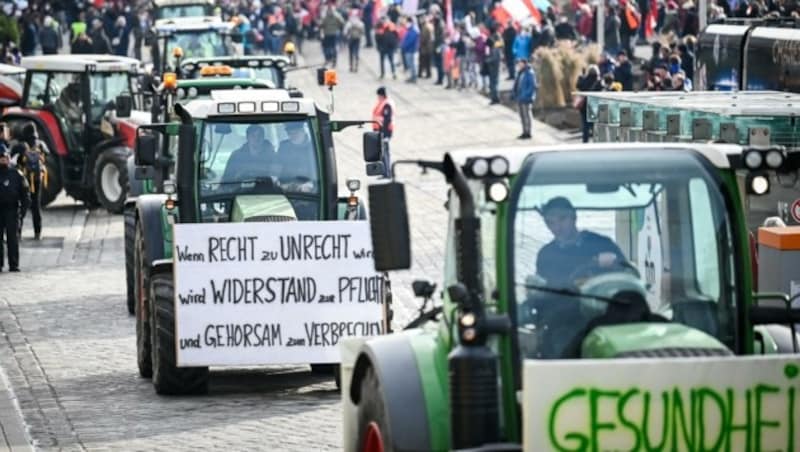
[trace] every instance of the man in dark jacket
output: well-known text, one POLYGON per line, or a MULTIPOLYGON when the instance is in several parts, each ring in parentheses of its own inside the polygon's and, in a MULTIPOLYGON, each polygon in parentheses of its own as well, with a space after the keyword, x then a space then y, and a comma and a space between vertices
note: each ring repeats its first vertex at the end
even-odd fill
POLYGON ((99 19, 95 19, 92 23, 92 30, 89 35, 92 42, 92 52, 96 54, 111 54, 112 50, 110 41, 103 27, 103 22, 99 19))
POLYGON ((622 84, 623 91, 633 91, 633 71, 631 62, 629 61, 625 50, 620 50, 617 54, 617 64, 613 72, 614 74, 614 79, 622 84))
POLYGON ((28 185, 24 177, 15 169, 10 167, 10 159, 7 147, 3 146, 0 149, 0 272, 4 264, 3 236, 5 236, 5 242, 8 253, 9 271, 14 272, 19 272, 19 233, 20 219, 26 211, 30 201, 29 196, 28 185))
POLYGON ((504 41, 501 35, 495 29, 487 41, 488 53, 485 62, 488 67, 490 99, 490 105, 499 104, 500 100, 498 92, 498 86, 499 82, 501 61, 504 49, 504 41))
POLYGON ((39 42, 41 46, 43 54, 47 55, 59 53, 58 52, 60 45, 60 38, 58 33, 54 28, 52 19, 49 16, 45 18, 42 28, 39 32, 39 42))
POLYGON ((509 19, 502 35, 504 44, 504 55, 508 72, 507 80, 514 80, 515 76, 513 45, 517 35, 517 32, 513 24, 513 20, 509 19))
POLYGON ((364 5, 362 11, 362 20, 364 24, 365 32, 365 47, 369 48, 373 46, 372 35, 374 13, 375 11, 375 4, 374 0, 368 0, 364 5))

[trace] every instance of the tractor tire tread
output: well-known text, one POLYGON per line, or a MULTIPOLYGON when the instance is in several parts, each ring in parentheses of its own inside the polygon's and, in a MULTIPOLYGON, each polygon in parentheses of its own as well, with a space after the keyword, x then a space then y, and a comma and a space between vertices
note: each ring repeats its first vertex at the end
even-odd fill
POLYGON ((155 365, 159 367, 154 370, 154 385, 157 393, 163 395, 178 395, 205 394, 208 390, 209 371, 207 367, 177 367, 174 330, 175 321, 174 300, 174 291, 172 275, 168 273, 160 273, 153 276, 151 282, 152 291, 151 296, 155 332, 153 343, 153 352, 159 356, 155 365))

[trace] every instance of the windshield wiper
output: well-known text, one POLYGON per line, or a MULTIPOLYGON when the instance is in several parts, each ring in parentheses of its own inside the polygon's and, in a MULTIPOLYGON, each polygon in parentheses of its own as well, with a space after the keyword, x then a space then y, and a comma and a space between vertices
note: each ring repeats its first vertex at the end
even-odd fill
POLYGON ((615 304, 630 305, 626 302, 612 298, 594 295, 585 293, 575 290, 564 288, 558 288, 527 284, 517 284, 526 288, 554 294, 580 298, 587 298, 611 304, 615 304))

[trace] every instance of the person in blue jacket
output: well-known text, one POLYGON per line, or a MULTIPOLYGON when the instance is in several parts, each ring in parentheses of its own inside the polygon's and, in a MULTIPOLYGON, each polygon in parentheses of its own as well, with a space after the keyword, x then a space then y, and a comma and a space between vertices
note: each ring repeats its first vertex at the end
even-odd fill
POLYGON ((408 18, 408 28, 403 38, 401 45, 401 49, 405 63, 406 68, 410 71, 410 77, 405 81, 409 83, 416 83, 417 79, 417 73, 415 61, 417 53, 419 49, 420 32, 415 20, 412 16, 408 18))
POLYGON ((523 59, 527 60, 531 55, 532 51, 532 36, 530 26, 525 26, 520 33, 514 39, 512 49, 514 60, 519 61, 519 59, 523 59))
POLYGON ((517 103, 522 124, 523 131, 521 135, 516 138, 520 139, 531 139, 531 119, 532 107, 536 97, 538 86, 535 73, 533 69, 529 64, 527 58, 517 58, 517 72, 512 93, 514 99, 517 103))

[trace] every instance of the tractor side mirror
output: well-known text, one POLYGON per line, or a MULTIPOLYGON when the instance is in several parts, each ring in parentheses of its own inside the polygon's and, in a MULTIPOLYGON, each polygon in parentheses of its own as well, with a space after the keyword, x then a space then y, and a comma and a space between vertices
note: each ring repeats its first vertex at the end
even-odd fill
POLYGON ((157 141, 155 135, 151 134, 142 134, 137 136, 135 150, 135 162, 137 166, 154 166, 156 162, 157 141))
POLYGON ((363 157, 365 161, 369 163, 382 161, 382 145, 381 134, 378 132, 365 132, 363 135, 363 157))
POLYGON ((322 67, 317 69, 317 82, 319 86, 324 86, 325 84, 325 74, 326 68, 322 67))
POLYGON ((374 184, 369 186, 369 200, 370 222, 375 270, 380 271, 397 270, 410 268, 411 258, 408 216, 407 212, 404 185, 398 182, 392 182, 383 184, 374 184))
POLYGON ((412 283, 412 288, 415 296, 419 298, 429 298, 433 295, 436 288, 436 284, 433 284, 426 280, 414 280, 412 283))
POLYGON ((127 118, 131 116, 132 108, 132 96, 125 94, 116 97, 114 104, 115 104, 115 113, 118 118, 127 118))

